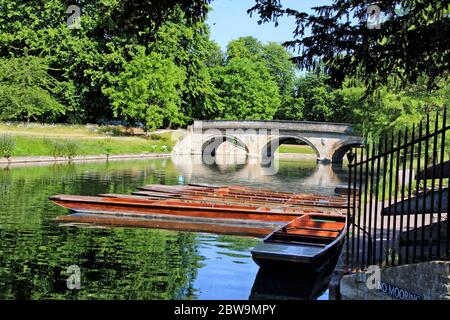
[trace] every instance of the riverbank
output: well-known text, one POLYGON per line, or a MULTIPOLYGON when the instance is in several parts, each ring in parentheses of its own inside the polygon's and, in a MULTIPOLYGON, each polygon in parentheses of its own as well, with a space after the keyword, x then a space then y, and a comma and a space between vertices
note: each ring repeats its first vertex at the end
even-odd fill
MULTIPOLYGON (((66 162, 70 159, 75 162, 79 161, 127 159, 146 157, 153 157, 157 154, 169 154, 179 139, 185 134, 186 130, 160 130, 146 134, 141 128, 129 128, 118 126, 48 124, 26 123, 0 123, 0 165, 7 165, 18 163, 27 163, 32 164, 42 162, 46 163, 57 162, 66 162)), ((276 157, 280 159, 304 160, 315 159, 315 151, 307 145, 281 145, 276 152, 276 157)))
POLYGON ((10 158, 9 160, 5 159, 0 159, 0 167, 11 166, 25 166, 30 165, 34 166, 39 164, 64 163, 76 163, 94 161, 110 161, 121 160, 144 159, 170 157, 170 153, 143 153, 141 154, 134 154, 112 155, 99 155, 79 156, 69 160, 63 157, 57 157, 57 158, 45 156, 21 157, 10 158))
MULTIPOLYGON (((143 154, 170 153, 178 137, 183 135, 183 130, 163 130, 146 134, 140 129, 119 126, 75 125, 56 125, 13 123, 0 123, 0 137, 7 140, 10 146, 9 154, 12 162, 62 161, 62 159, 84 157, 105 158, 122 155, 128 158, 132 155, 138 157, 143 154)), ((8 162, 5 158, 6 154, 0 143, 0 151, 1 163, 8 162)))

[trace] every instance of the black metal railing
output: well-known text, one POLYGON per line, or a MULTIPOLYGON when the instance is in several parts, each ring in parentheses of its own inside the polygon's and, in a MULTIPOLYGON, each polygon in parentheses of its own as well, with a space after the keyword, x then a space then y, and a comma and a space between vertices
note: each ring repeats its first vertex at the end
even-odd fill
POLYGON ((435 117, 432 121, 429 115, 419 124, 382 138, 378 141, 352 150, 348 155, 349 162, 348 199, 348 222, 346 247, 348 265, 353 269, 364 269, 370 265, 390 266, 416 262, 450 258, 449 245, 450 224, 448 223, 449 201, 449 174, 450 168, 448 140, 446 136, 450 129, 445 108, 441 113, 437 112, 435 117))

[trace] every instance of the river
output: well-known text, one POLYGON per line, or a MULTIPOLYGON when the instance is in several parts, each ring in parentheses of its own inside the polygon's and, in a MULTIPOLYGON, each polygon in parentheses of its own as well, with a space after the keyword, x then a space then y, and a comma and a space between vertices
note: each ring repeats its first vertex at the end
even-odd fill
MULTIPOLYGON (((328 165, 319 165, 310 160, 280 161, 270 173, 261 171, 261 166, 243 161, 206 165, 184 158, 163 158, 142 160, 71 164, 55 164, 43 166, 0 168, 0 299, 238 299, 261 298, 260 294, 275 280, 261 271, 251 258, 250 250, 261 240, 257 238, 136 228, 109 228, 86 225, 69 225, 56 222, 55 217, 68 214, 68 211, 51 203, 47 197, 57 194, 95 195, 101 193, 131 193, 139 186, 147 184, 207 183, 224 185, 237 184, 282 190, 324 194, 333 194, 335 185, 344 183, 346 175, 345 169, 328 165), (68 266, 76 266, 80 271, 80 290, 71 290, 67 288, 68 266)), ((294 291, 302 298, 327 299, 327 291, 311 295, 309 288, 315 285, 306 277, 294 291)), ((268 296, 283 297, 283 293, 271 293, 269 288, 268 296)))

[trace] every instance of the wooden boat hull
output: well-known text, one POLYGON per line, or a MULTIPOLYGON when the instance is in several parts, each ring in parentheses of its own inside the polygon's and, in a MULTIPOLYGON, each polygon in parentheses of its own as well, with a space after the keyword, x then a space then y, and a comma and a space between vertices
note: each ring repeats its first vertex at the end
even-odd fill
POLYGON ((168 199, 193 200, 215 202, 238 203, 243 203, 255 205, 279 205, 281 204, 308 207, 315 210, 320 210, 324 212, 332 210, 337 211, 346 212, 347 205, 343 202, 337 202, 326 199, 318 199, 314 200, 308 199, 299 199, 295 198, 289 199, 271 199, 269 198, 259 199, 252 197, 245 197, 224 195, 206 194, 200 194, 196 193, 192 194, 186 193, 167 193, 141 190, 132 193, 131 195, 154 199, 168 199))
POLYGON ((159 217, 152 218, 132 217, 120 217, 102 214, 77 213, 69 215, 57 217, 55 220, 62 224, 72 226, 85 226, 83 225, 106 227, 132 227, 158 229, 191 232, 197 232, 230 235, 250 236, 263 238, 275 229, 275 224, 263 224, 249 223, 246 221, 232 221, 228 220, 220 221, 204 221, 207 219, 180 219, 176 221, 172 219, 166 219, 159 217))
MULTIPOLYGON (((339 232, 334 230, 322 229, 312 227, 302 230, 301 235, 292 234, 287 237, 287 240, 280 240, 278 237, 281 229, 271 234, 264 239, 263 243, 255 247, 252 251, 253 260, 261 267, 282 269, 295 267, 304 269, 309 271, 320 272, 327 268, 329 264, 335 263, 344 243, 346 227, 346 216, 327 216, 314 214, 315 218, 327 219, 336 219, 341 225, 339 232)), ((289 222, 288 226, 294 222, 289 222)), ((314 216, 312 214, 307 216, 314 216)))
POLYGON ((285 245, 275 245, 269 246, 263 245, 255 247, 252 253, 252 257, 257 265, 263 268, 282 270, 295 269, 298 271, 320 273, 332 266, 336 263, 344 242, 344 238, 331 248, 325 254, 321 254, 317 251, 303 250, 288 250, 293 246, 285 245), (312 253, 317 255, 315 257, 308 256, 312 253))
POLYGON ((255 208, 247 206, 206 205, 200 205, 193 203, 184 203, 169 201, 146 200, 115 198, 80 196, 70 196, 61 195, 49 197, 54 203, 75 212, 104 213, 110 213, 118 215, 146 215, 153 214, 186 217, 197 217, 223 219, 236 219, 266 221, 283 222, 288 222, 304 214, 315 212, 311 210, 296 210, 293 208, 291 213, 286 212, 282 209, 277 210, 273 208, 255 208))
POLYGON ((138 188, 139 191, 132 194, 146 196, 144 195, 158 196, 159 193, 163 197, 202 197, 227 200, 234 200, 246 202, 260 202, 281 203, 317 207, 322 207, 347 209, 347 199, 342 197, 330 196, 322 196, 311 194, 299 194, 264 190, 245 187, 234 186, 218 188, 205 188, 184 186, 149 185, 138 188))

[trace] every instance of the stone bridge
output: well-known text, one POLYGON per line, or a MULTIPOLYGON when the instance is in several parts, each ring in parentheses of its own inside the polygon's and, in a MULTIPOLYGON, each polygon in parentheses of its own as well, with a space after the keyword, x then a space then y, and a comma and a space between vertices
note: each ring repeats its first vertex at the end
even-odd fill
POLYGON ((251 157, 266 158, 272 158, 279 145, 288 142, 296 141, 306 143, 315 151, 318 161, 329 162, 342 162, 345 153, 353 147, 363 144, 363 138, 355 134, 349 124, 317 122, 275 121, 242 121, 215 120, 211 121, 195 121, 193 125, 188 127, 188 133, 174 147, 173 154, 196 155, 210 155, 214 157, 218 149, 225 141, 240 152, 251 157))

